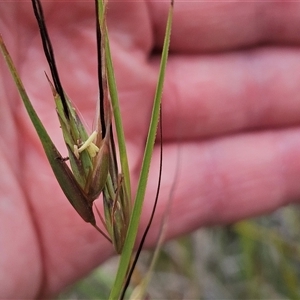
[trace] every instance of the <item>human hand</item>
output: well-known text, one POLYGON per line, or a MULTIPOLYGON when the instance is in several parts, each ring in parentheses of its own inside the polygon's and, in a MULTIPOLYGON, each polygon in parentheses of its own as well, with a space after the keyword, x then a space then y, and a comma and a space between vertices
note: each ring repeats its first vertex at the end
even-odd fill
MULTIPOLYGON (((171 48, 163 97, 163 111, 164 169, 162 186, 156 218, 148 239, 148 245, 154 245, 158 228, 172 190, 168 238, 191 231, 199 226, 230 223, 244 218, 268 212, 299 199, 300 152, 300 133, 299 126, 300 114, 298 90, 300 59, 298 31, 300 16, 300 5, 296 3, 205 3, 177 2, 175 8, 171 48), (172 184, 176 178, 174 190, 172 184)), ((1 160, 0 243, 1 247, 0 266, 0 289, 2 297, 21 298, 32 298, 56 293, 113 254, 112 247, 89 224, 85 224, 64 197, 53 175, 36 134, 22 105, 4 62, 0 59, 1 69, 0 78, 1 160)), ((158 72, 158 58, 152 53, 154 48, 160 48, 163 37, 168 4, 155 2, 110 2, 108 15, 111 43, 128 146, 133 180, 136 185, 158 72)), ((97 93, 93 3, 76 1, 72 3, 45 2, 43 6, 64 88, 87 120, 93 119, 97 93)), ((0 29, 35 107, 62 154, 66 152, 61 136, 51 92, 43 72, 48 71, 30 2, 4 3, 0 4, 0 29)), ((147 222, 157 184, 158 149, 154 156, 142 225, 147 222)))

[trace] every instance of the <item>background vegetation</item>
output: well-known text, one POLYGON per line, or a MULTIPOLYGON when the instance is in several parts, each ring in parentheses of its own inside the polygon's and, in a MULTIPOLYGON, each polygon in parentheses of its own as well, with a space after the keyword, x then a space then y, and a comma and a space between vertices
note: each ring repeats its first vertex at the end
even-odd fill
MULTIPOLYGON (((159 260, 156 266, 154 275, 148 290, 150 299, 285 299, 300 299, 300 209, 296 206, 290 206, 276 211, 270 215, 244 221, 224 227, 202 228, 191 234, 169 242, 165 244, 161 252, 159 260)), ((110 287, 114 279, 115 271, 118 259, 114 258, 109 261, 94 271, 91 275, 77 283, 59 295, 58 299, 105 299, 109 296, 110 287)), ((139 270, 142 275, 147 268, 152 251, 144 251, 139 263, 139 270)))

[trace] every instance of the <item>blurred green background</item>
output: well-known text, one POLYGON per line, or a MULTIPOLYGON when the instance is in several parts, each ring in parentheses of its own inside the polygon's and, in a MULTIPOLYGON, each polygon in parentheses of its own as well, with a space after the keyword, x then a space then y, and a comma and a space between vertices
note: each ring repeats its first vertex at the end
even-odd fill
MULTIPOLYGON (((155 268, 153 277, 148 290, 149 299, 296 299, 300 299, 300 206, 289 206, 278 210, 270 215, 244 221, 224 227, 202 228, 190 234, 169 242, 164 245, 155 268)), ((80 281, 59 295, 58 299, 107 299, 113 281, 118 259, 113 258, 98 268, 86 278, 80 281)), ((147 270, 151 257, 151 251, 143 251, 138 266, 141 276, 147 270)))

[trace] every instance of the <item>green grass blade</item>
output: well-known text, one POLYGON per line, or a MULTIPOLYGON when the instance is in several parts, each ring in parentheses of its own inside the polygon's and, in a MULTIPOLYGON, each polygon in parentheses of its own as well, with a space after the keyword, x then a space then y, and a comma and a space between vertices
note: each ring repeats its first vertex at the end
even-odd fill
POLYGON ((108 77, 108 81, 111 98, 114 118, 115 122, 116 129, 118 141, 119 150, 121 167, 124 178, 126 188, 128 196, 128 199, 131 199, 131 194, 130 175, 127 154, 126 147, 125 138, 121 116, 119 105, 119 100, 117 91, 115 78, 113 68, 112 59, 110 54, 110 50, 109 46, 108 39, 106 39, 106 46, 107 52, 106 50, 108 77))
POLYGON ((123 177, 124 175, 125 188, 126 186, 127 199, 131 200, 131 191, 130 176, 129 167, 126 148, 125 138, 120 110, 119 101, 116 83, 113 66, 111 55, 109 42, 108 33, 105 22, 103 22, 105 15, 105 7, 106 5, 103 0, 98 1, 100 23, 103 31, 103 35, 105 48, 105 56, 107 71, 107 75, 108 83, 111 99, 113 113, 114 117, 119 149, 120 161, 123 177))
POLYGON ((138 186, 137 192, 126 238, 123 251, 121 256, 118 270, 114 284, 110 295, 110 299, 118 299, 124 283, 128 264, 129 266, 138 230, 141 212, 145 194, 150 166, 156 135, 159 118, 162 93, 169 48, 171 31, 173 8, 173 1, 169 11, 169 12, 165 36, 160 67, 159 73, 159 77, 155 95, 149 130, 144 155, 138 186))

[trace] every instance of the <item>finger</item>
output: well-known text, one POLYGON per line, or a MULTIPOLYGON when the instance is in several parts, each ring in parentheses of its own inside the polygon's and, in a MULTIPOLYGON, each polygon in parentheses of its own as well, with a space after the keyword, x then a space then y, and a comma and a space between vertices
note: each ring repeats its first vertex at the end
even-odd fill
MULTIPOLYGON (((230 2, 226 1, 175 1, 174 18, 172 34, 171 50, 179 53, 196 52, 219 51, 233 49, 242 48, 264 43, 281 44, 288 44, 299 45, 300 41, 300 37, 298 31, 300 24, 300 2, 256 1, 251 2, 237 1, 230 2)), ((155 44, 162 45, 165 27, 165 16, 168 5, 153 0, 150 5, 150 12, 157 39, 155 44)))
POLYGON ((145 59, 145 55, 151 52, 153 48, 153 35, 152 28, 147 1, 125 1, 121 2, 115 1, 108 2, 108 8, 107 21, 111 40, 117 41, 120 45, 123 51, 131 52, 132 57, 145 59))
MULTIPOLYGON (((163 176, 163 182, 159 200, 159 208, 157 212, 157 219, 154 225, 154 231, 158 230, 160 225, 158 221, 164 213, 165 209, 169 209, 169 237, 189 232, 201 226, 226 224, 246 218, 268 213, 284 205, 298 201, 300 194, 299 180, 300 174, 300 128, 277 131, 271 131, 252 133, 227 137, 203 142, 187 143, 177 145, 169 144, 164 147, 163 176), (178 169, 178 175, 173 187, 174 173, 178 169), (171 205, 167 207, 168 198, 171 197, 171 205)), ((157 183, 156 168, 151 175, 151 181, 149 186, 152 192, 148 199, 152 199, 157 183)), ((158 166, 159 155, 157 150, 152 166, 158 166)), ((145 203, 145 214, 149 213, 152 201, 145 203)))
POLYGON ((170 57, 167 68, 167 75, 164 88, 163 103, 164 137, 168 139, 185 139, 198 138, 258 128, 267 128, 294 125, 300 123, 300 107, 299 88, 300 76, 298 71, 300 67, 300 50, 296 48, 274 48, 266 47, 246 51, 229 53, 221 55, 204 55, 200 57, 186 56, 170 57))

